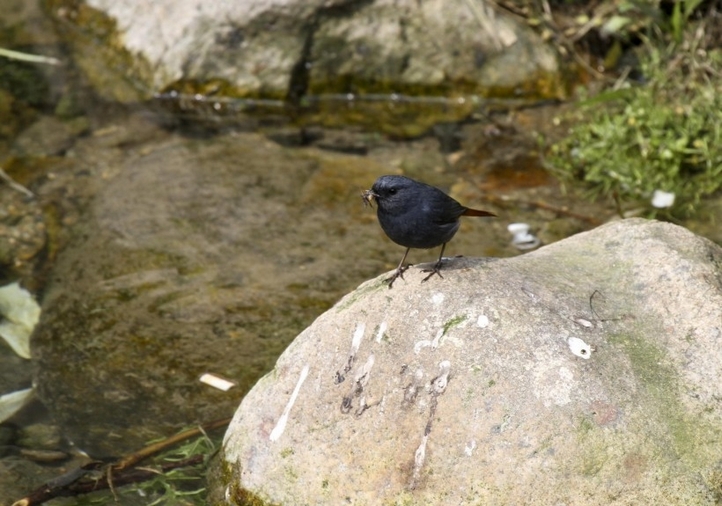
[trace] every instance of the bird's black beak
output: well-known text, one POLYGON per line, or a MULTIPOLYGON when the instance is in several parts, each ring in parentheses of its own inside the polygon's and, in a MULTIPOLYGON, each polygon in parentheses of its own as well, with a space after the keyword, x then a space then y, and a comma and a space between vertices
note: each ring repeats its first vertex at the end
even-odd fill
POLYGON ((372 199, 378 198, 378 194, 377 194, 370 189, 363 192, 362 191, 361 197, 364 203, 364 206, 371 206, 371 203, 372 199))

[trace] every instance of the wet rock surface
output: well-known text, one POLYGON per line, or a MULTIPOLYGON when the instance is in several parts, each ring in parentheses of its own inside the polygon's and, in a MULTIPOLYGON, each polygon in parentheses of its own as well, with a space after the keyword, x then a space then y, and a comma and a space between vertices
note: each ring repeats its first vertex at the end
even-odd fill
POLYGON ((0 189, 0 284, 4 285, 15 280, 15 276, 24 276, 29 278, 37 266, 37 257, 46 245, 46 227, 42 211, 36 200, 29 196, 26 189, 16 189, 4 184, 0 189))
POLYGON ((88 123, 86 119, 82 118, 72 121, 62 121, 52 116, 42 116, 34 123, 17 137, 13 146, 13 150, 16 155, 47 156, 60 155, 72 147, 77 137, 86 133, 88 129, 88 123))
POLYGON ((720 496, 719 452, 722 430, 720 377, 722 373, 722 248, 682 228, 658 222, 632 219, 609 224, 518 257, 506 259, 449 259, 441 277, 421 283, 423 275, 415 266, 389 291, 381 277, 363 284, 323 315, 294 340, 271 371, 246 395, 226 435, 217 498, 227 494, 238 504, 250 496, 271 504, 672 504, 717 504, 720 496))

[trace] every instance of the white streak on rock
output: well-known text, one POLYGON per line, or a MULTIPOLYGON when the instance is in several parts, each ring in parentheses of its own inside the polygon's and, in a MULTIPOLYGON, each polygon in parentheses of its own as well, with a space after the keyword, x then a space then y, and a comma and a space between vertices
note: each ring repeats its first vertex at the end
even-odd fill
POLYGON ((355 355, 359 349, 365 330, 365 323, 361 322, 362 323, 358 323, 353 335, 351 351, 351 355, 355 355))
POLYGON ((427 347, 432 345, 432 342, 428 340, 423 340, 416 342, 414 346, 414 354, 418 354, 422 348, 427 347))
POLYGON ((465 447, 464 452, 467 456, 472 456, 474 450, 477 446, 477 444, 475 440, 471 440, 465 447))
POLYGON ((379 328, 376 337, 376 343, 380 343, 387 328, 387 324, 384 320, 379 326, 379 328))
POLYGON ((428 440, 429 435, 424 435, 422 441, 420 445, 417 449, 415 453, 414 462, 414 468, 410 488, 414 489, 419 480, 421 473, 421 469, 425 461, 425 455, 426 447, 428 440))
POLYGON ((363 387, 365 387, 369 380, 371 370, 374 364, 375 360, 375 355, 371 354, 362 368, 360 369, 355 378, 355 383, 359 384, 363 387))
POLYGON ((307 363, 302 370, 298 381, 284 410, 275 427, 268 438, 272 441, 277 441, 284 432, 289 415, 299 393, 300 389, 308 374, 309 370, 309 366, 307 363))
POLYGON ((446 360, 439 363, 439 367, 441 371, 441 373, 434 381, 432 386, 435 393, 440 394, 444 391, 448 383, 448 378, 450 371, 450 361, 446 360))
POLYGON ((431 344, 432 349, 436 349, 440 346, 442 337, 443 337, 445 333, 445 328, 444 330, 443 328, 438 331, 431 344))

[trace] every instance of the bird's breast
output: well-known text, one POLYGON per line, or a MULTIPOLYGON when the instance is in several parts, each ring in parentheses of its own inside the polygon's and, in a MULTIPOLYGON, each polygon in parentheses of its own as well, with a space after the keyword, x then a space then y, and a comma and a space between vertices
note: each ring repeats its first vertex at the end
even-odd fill
POLYGON ((386 211, 379 207, 377 214, 381 227, 389 238, 396 243, 405 247, 418 248, 424 249, 437 247, 451 239, 459 228, 459 219, 445 222, 440 222, 428 205, 419 205, 403 213, 386 211))

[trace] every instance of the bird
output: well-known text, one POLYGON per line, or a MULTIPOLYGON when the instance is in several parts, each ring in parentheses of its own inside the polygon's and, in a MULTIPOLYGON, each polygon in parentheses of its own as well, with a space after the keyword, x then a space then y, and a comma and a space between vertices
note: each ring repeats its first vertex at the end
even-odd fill
POLYGON ((399 277, 403 278, 403 274, 410 266, 403 266, 410 249, 429 249, 441 246, 439 258, 432 268, 423 271, 431 273, 421 281, 426 281, 436 274, 441 277, 442 259, 446 244, 453 238, 459 227, 459 217, 464 216, 495 217, 495 213, 466 207, 436 187, 399 175, 384 175, 375 180, 371 188, 362 193, 363 202, 369 206, 372 200, 376 202, 378 221, 385 234, 394 242, 407 248, 394 274, 386 280, 390 289, 399 277))

